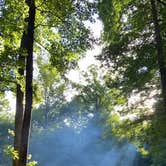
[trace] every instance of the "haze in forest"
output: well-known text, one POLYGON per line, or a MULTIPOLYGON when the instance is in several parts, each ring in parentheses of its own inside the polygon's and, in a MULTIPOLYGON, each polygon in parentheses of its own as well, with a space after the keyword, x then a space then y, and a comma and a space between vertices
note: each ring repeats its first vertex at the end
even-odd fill
POLYGON ((166 2, 162 0, 140 0, 136 1, 128 0, 119 1, 115 0, 46 0, 0 0, 0 7, 0 166, 33 166, 37 165, 60 166, 100 166, 153 166, 166 166, 166 129, 166 56, 166 2))

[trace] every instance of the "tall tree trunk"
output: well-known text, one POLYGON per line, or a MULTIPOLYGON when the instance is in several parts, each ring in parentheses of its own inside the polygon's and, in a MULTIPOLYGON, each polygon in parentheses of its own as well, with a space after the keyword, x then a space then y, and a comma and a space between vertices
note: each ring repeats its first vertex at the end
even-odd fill
POLYGON ((162 39, 160 32, 159 24, 158 19, 158 14, 156 6, 156 2, 155 0, 151 0, 151 6, 153 19, 155 34, 156 45, 157 51, 157 55, 159 68, 161 80, 161 88, 163 100, 164 107, 164 111, 166 111, 166 75, 165 60, 163 52, 162 39))
POLYGON ((45 111, 44 115, 45 119, 45 126, 47 129, 48 123, 48 114, 49 110, 48 105, 48 96, 47 95, 48 93, 47 86, 44 93, 46 94, 44 94, 45 98, 44 96, 45 100, 45 111))
POLYGON ((33 89, 32 89, 33 71, 33 49, 34 37, 35 21, 36 9, 35 4, 35 0, 27 0, 25 1, 29 8, 28 26, 27 29, 27 43, 26 47, 27 51, 26 64, 26 81, 25 100, 25 111, 23 121, 23 123, 21 135, 21 149, 20 162, 21 166, 26 166, 27 160, 28 149, 29 139, 30 127, 31 121, 32 103, 33 89))
MULTIPOLYGON (((22 123, 24 112, 23 102, 24 100, 24 93, 21 88, 21 86, 18 82, 16 86, 17 89, 16 94, 16 105, 15 122, 15 130, 14 145, 14 149, 20 153, 21 141, 21 137, 22 123)), ((25 59, 25 56, 20 53, 18 61, 20 64, 20 68, 19 66, 18 72, 21 77, 24 76, 25 59)), ((23 35, 21 41, 20 49, 21 47, 21 49, 25 49, 26 37, 25 31, 24 30, 23 35)), ((19 160, 15 159, 14 161, 13 159, 13 166, 19 166, 19 160)), ((20 154, 19 155, 20 157, 20 154)))

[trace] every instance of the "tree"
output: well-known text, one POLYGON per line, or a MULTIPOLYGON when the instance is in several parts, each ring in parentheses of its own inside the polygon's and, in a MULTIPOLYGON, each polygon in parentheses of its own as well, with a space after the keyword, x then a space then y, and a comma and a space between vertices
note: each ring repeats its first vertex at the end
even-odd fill
POLYGON ((23 99, 24 95, 23 90, 24 70, 25 62, 25 57, 24 53, 26 36, 25 30, 24 32, 21 31, 23 30, 22 24, 24 17, 22 14, 23 10, 23 2, 19 1, 15 7, 14 2, 15 1, 3 1, 1 4, 1 12, 2 14, 0 18, 1 24, 1 28, 0 26, 1 32, 2 43, 1 52, 1 78, 2 86, 1 84, 2 89, 1 92, 8 91, 10 90, 14 92, 17 91, 17 106, 16 110, 15 131, 15 139, 14 141, 15 149, 19 151, 21 139, 20 132, 21 134, 21 129, 23 113, 23 99), (23 34, 21 42, 20 47, 19 46, 19 38, 21 38, 21 33, 23 33, 23 34), (8 5, 9 8, 6 10, 5 6, 8 5), (13 12, 13 16, 11 18, 11 16, 12 11, 13 12))
POLYGON ((166 74, 165 59, 163 49, 162 37, 161 36, 159 24, 158 19, 158 13, 156 5, 156 1, 155 0, 151 0, 151 7, 153 18, 154 29, 155 33, 155 37, 157 52, 157 56, 159 69, 161 80, 161 88, 163 100, 164 105, 164 109, 166 112, 166 74))
POLYGON ((86 78, 87 85, 82 86, 82 88, 79 96, 82 100, 83 104, 87 107, 88 110, 92 110, 97 112, 99 113, 102 109, 102 111, 107 110, 111 110, 112 103, 111 102, 111 94, 109 90, 102 81, 102 76, 101 78, 97 72, 98 70, 96 66, 90 66, 88 71, 84 74, 85 80, 86 78))
MULTIPOLYGON (((58 0, 54 2, 50 1, 31 0, 19 1, 18 4, 14 1, 6 1, 4 6, 8 6, 8 8, 4 7, 2 11, 3 15, 3 23, 7 23, 9 25, 13 24, 12 28, 8 27, 12 34, 14 27, 21 27, 20 33, 16 35, 17 40, 23 38, 24 30, 26 34, 25 47, 26 68, 24 69, 26 70, 25 77, 26 77, 25 84, 25 112, 23 118, 21 116, 20 119, 23 119, 21 139, 21 146, 20 161, 19 161, 22 165, 26 165, 26 160, 28 143, 30 123, 31 118, 32 102, 32 98, 33 58, 33 51, 42 50, 47 50, 50 55, 50 59, 52 64, 56 66, 57 70, 63 73, 68 66, 70 62, 77 58, 78 54, 91 46, 92 39, 87 28, 86 29, 83 21, 90 19, 92 19, 91 14, 95 11, 90 9, 93 9, 93 4, 87 1, 83 1, 79 2, 65 0, 63 3, 58 0), (11 17, 11 13, 13 9, 15 18, 11 17), (7 18, 10 18, 11 22, 8 22, 7 18), (33 48, 35 42, 35 50, 33 48), (15 23, 15 19, 17 22, 15 23)), ((14 57, 12 58, 18 57, 18 52, 17 52, 10 57, 14 57)), ((17 96, 22 100, 20 95, 17 96)), ((17 49, 19 45, 15 45, 17 49)), ((11 39, 9 34, 9 39, 11 39)), ((13 48, 12 46, 9 48, 13 48)), ((16 133, 19 131, 15 131, 16 133)), ((2 39, 6 40, 5 38, 2 39)))
POLYGON ((139 103, 139 106, 135 103, 134 107, 125 104, 122 111, 115 112, 108 117, 106 121, 107 126, 109 126, 109 133, 112 132, 121 139, 127 139, 135 143, 140 151, 145 155, 152 156, 152 161, 154 165, 165 165, 165 161, 163 157, 166 151, 161 148, 160 155, 155 154, 165 143, 163 140, 165 136, 165 132, 163 131, 163 126, 165 126, 165 121, 163 120, 165 116, 165 82, 165 55, 164 57, 165 49, 165 15, 165 5, 160 1, 141 1, 143 0, 135 1, 109 1, 105 0, 99 3, 99 13, 104 25, 104 29, 103 40, 105 45, 102 54, 97 57, 102 61, 103 65, 108 67, 111 72, 110 76, 107 81, 107 85, 111 88, 117 88, 121 90, 125 96, 129 98, 134 95, 139 94, 143 101, 139 103), (145 100, 152 98, 158 101, 159 107, 155 105, 154 108, 150 107, 145 107, 145 100), (152 92, 156 95, 151 96, 152 92), (163 101, 161 105, 160 98, 163 101), (161 97, 160 94, 160 89, 161 91, 161 97))
MULTIPOLYGON (((44 109, 44 122, 46 128, 48 124, 48 121, 52 119, 53 117, 58 111, 65 101, 65 97, 63 93, 65 89, 67 83, 65 82, 58 72, 56 68, 50 65, 49 62, 47 62, 39 56, 37 60, 39 71, 38 79, 38 83, 41 89, 44 103, 44 105, 42 103, 38 110, 40 111, 41 108, 41 112, 44 109), (42 107, 44 106, 44 108, 42 107)), ((41 116, 40 118, 42 118, 41 116)))
POLYGON ((20 157, 20 165, 24 166, 24 165, 26 166, 27 160, 28 148, 28 144, 30 128, 31 117, 32 105, 32 101, 33 91, 32 87, 33 71, 33 53, 34 35, 35 24, 36 8, 35 1, 33 0, 27 0, 25 2, 29 9, 28 14, 28 21, 27 30, 26 49, 27 54, 26 59, 26 70, 25 89, 25 111, 23 117, 23 121, 21 133, 21 142, 20 157))
MULTIPOLYGON (((14 149, 19 152, 20 152, 21 148, 21 136, 22 128, 24 112, 24 107, 23 103, 24 99, 24 93, 23 86, 21 80, 25 81, 24 80, 24 73, 25 59, 25 55, 24 57, 23 53, 20 53, 18 60, 19 64, 20 64, 18 70, 18 74, 19 76, 16 87, 16 107, 15 124, 15 130, 14 145, 14 149)), ((25 49, 26 45, 26 35, 24 30, 23 35, 24 36, 22 36, 20 48, 22 49, 22 51, 25 49)), ((14 160, 13 163, 13 165, 18 165, 18 160, 14 160)))
MULTIPOLYGON (((149 87, 154 84, 154 76, 157 80, 158 78, 157 72, 159 68, 157 61, 157 57, 155 44, 153 20, 151 9, 151 5, 149 1, 136 1, 138 2, 128 1, 117 2, 113 1, 102 1, 102 3, 99 3, 99 8, 100 16, 105 26, 104 29, 104 35, 103 39, 105 42, 105 47, 102 54, 98 57, 103 63, 103 65, 108 65, 110 72, 114 73, 114 79, 111 79, 111 82, 118 87, 119 86, 126 92, 130 93, 133 89, 139 91, 149 87), (148 14, 144 15, 143 13, 146 11, 148 14)), ((165 6, 158 4, 161 12, 159 14, 161 19, 160 23, 161 31, 161 36, 165 35, 164 34, 164 21, 165 17, 164 10, 165 6)))
POLYGON ((83 107, 82 109, 92 111, 100 114, 104 113, 109 114, 113 109, 115 105, 123 105, 126 101, 125 97, 122 95, 120 90, 113 88, 109 88, 106 83, 107 72, 100 68, 102 73, 96 72, 99 71, 99 67, 94 65, 91 65, 87 70, 87 72, 83 73, 83 76, 85 80, 85 85, 78 84, 74 83, 73 86, 74 87, 76 88, 79 93, 76 98, 80 100, 80 103, 82 103, 83 107))

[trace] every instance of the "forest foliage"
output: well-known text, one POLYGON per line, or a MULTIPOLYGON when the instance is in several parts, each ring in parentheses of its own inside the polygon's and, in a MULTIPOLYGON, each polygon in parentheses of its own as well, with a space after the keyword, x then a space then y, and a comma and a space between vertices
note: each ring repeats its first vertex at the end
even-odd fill
POLYGON ((146 156, 151 158, 151 165, 165 165, 165 158, 164 141, 166 136, 162 128, 166 125, 165 120, 165 113, 163 96, 163 89, 165 85, 162 83, 165 72, 165 39, 166 31, 165 27, 166 13, 165 14, 166 4, 162 1, 129 1, 131 0, 125 1, 103 0, 99 5, 99 15, 104 25, 103 41, 104 45, 103 52, 98 57, 102 62, 103 66, 107 66, 108 70, 110 71, 110 75, 107 79, 108 86, 111 88, 115 87, 121 90, 121 93, 125 95, 128 100, 122 108, 111 113, 106 121, 107 125, 108 134, 112 131, 120 139, 127 139, 137 145, 139 151, 146 156), (139 94, 139 100, 131 104, 130 99, 139 94), (160 56, 163 50, 162 59, 160 59, 159 54, 160 56), (156 104, 154 104, 153 99, 154 99, 156 104), (164 73, 162 75, 162 68, 164 73), (154 8, 156 13, 154 14, 154 8))
MULTIPOLYGON (((45 1, 39 0, 2 0, 0 3, 0 120, 0 136, 2 140, 0 144, 0 149, 4 149, 4 144, 12 144, 13 139, 14 121, 13 115, 10 115, 9 103, 5 97, 6 93, 10 91, 18 98, 18 86, 22 96, 23 120, 21 125, 23 129, 27 122, 30 124, 32 119, 32 131, 37 133, 50 129, 55 129, 62 125, 62 117, 67 114, 71 114, 77 116, 82 116, 88 112, 99 115, 101 123, 105 125, 104 137, 109 138, 113 133, 119 141, 126 140, 136 145, 139 152, 144 156, 147 161, 148 165, 161 166, 166 165, 166 161, 165 157, 166 151, 165 113, 166 109, 166 70, 165 66, 166 44, 166 3, 161 0, 123 0, 119 1, 113 0, 92 1, 85 0, 79 1, 61 0, 49 0, 45 1), (99 43, 103 45, 102 54, 95 56, 101 63, 100 67, 93 65, 85 72, 81 74, 85 80, 85 84, 73 82, 66 77, 66 73, 71 69, 78 69, 77 63, 87 49, 92 48, 96 41, 92 34, 90 29, 86 26, 86 21, 94 22, 94 14, 98 14, 103 24, 103 32, 99 43), (28 100, 27 93, 29 93, 27 84, 30 78, 33 82, 29 86, 33 91, 33 98, 31 97, 33 104, 32 118, 27 119, 26 113, 31 113, 32 104, 27 110, 28 100), (73 89, 78 93, 69 101, 66 100, 65 91, 73 89), (32 57, 30 65, 37 74, 28 78, 29 71, 27 65, 31 54, 32 57), (30 24, 31 14, 30 16, 31 7, 35 12, 35 17, 33 24, 30 24), (102 74, 97 71, 103 70, 102 74)), ((18 155, 16 146, 7 146, 5 150, 6 154, 12 154, 14 159, 18 160, 22 153, 20 149, 18 155)), ((1 164, 10 162, 5 158, 3 150, 0 152, 1 164)), ((24 130, 18 133, 15 127, 16 135, 22 134, 21 138, 24 138, 24 130)), ((34 165, 38 163, 30 160, 29 165, 34 165)), ((27 160, 27 153, 24 159, 27 160)), ((15 163, 15 166, 20 166, 15 163)))

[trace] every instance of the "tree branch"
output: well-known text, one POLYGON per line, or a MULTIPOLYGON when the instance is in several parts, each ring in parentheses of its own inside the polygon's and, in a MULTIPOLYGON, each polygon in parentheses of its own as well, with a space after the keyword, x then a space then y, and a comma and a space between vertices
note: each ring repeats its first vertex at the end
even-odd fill
POLYGON ((38 9, 38 8, 43 6, 44 3, 46 3, 46 0, 43 0, 40 5, 36 6, 36 9, 38 9))
POLYGON ((7 83, 12 83, 16 84, 17 82, 13 80, 0 77, 0 82, 5 82, 3 83, 9 82, 7 83))
POLYGON ((158 2, 165 6, 166 6, 166 2, 164 2, 161 0, 157 0, 158 2))
POLYGON ((36 44, 40 46, 42 48, 49 53, 51 51, 43 45, 37 41, 35 39, 36 44))

